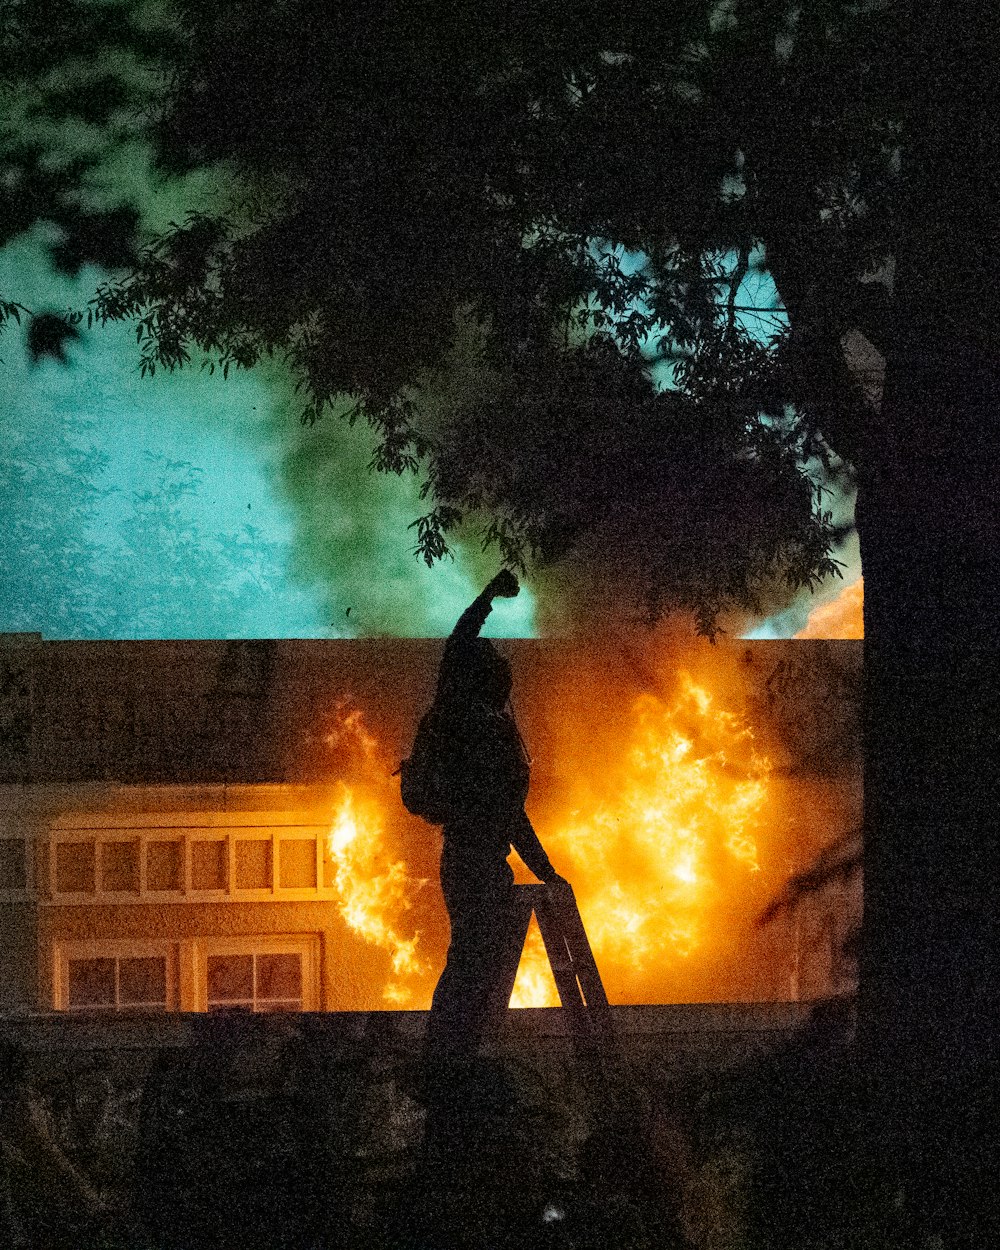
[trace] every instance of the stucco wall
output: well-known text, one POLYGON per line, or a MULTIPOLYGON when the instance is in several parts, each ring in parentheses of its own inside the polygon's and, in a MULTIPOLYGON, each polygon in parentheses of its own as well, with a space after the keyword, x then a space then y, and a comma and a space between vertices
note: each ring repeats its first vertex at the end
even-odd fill
POLYGON ((38 1000, 37 968, 36 953, 38 946, 37 923, 37 906, 31 903, 0 903, 0 1011, 37 1004, 38 1000))

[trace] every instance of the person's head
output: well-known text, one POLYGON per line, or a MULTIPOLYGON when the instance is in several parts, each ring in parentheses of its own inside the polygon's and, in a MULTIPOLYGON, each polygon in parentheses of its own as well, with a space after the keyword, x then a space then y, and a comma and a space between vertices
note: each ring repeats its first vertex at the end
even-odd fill
POLYGON ((442 672, 439 694, 450 701, 463 702, 477 701, 497 710, 504 707, 511 693, 512 675, 509 663, 488 639, 476 638, 450 655, 446 671, 442 672))

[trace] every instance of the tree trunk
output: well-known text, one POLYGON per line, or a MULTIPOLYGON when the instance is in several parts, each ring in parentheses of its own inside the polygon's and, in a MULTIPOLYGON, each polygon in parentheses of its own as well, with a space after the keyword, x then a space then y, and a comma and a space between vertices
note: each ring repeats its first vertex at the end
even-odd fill
POLYGON ((908 83, 916 88, 904 134, 903 179, 907 206, 898 243, 895 293, 896 339, 888 355, 883 413, 896 447, 867 474, 857 505, 865 586, 865 906, 860 969, 859 1036, 864 1053, 884 1078, 885 1106, 912 1210, 922 1226, 943 1235, 946 1244, 989 1243, 986 1224, 996 1219, 987 1170, 996 1110, 986 1107, 995 1042, 997 930, 998 720, 998 538, 1000 385, 996 347, 1000 340, 1000 241, 996 83, 987 61, 993 33, 983 16, 959 4, 942 29, 911 12, 912 43, 904 51, 908 83))

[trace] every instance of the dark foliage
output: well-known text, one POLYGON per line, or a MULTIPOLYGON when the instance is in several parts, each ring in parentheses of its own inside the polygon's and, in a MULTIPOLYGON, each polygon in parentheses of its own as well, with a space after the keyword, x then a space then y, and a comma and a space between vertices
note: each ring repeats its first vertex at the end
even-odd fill
POLYGON ((135 259, 135 214, 126 208, 90 209, 81 190, 100 159, 116 120, 148 104, 154 83, 142 72, 168 53, 171 41, 168 28, 145 22, 131 0, 5 0, 0 3, 0 98, 5 102, 0 131, 0 247, 43 222, 55 230, 53 256, 59 268, 72 275, 89 262, 117 269, 135 259))
MULTIPOLYGON (((341 4, 331 13, 301 0, 236 0, 213 6, 186 0, 161 43, 174 71, 153 122, 164 169, 225 162, 243 189, 210 213, 190 216, 142 252, 132 275, 99 293, 98 318, 136 318, 145 371, 184 364, 199 346, 226 371, 278 352, 301 373, 307 422, 345 391, 379 434, 375 468, 426 471, 430 509, 416 529, 420 552, 436 559, 462 516, 480 509, 507 559, 601 552, 655 612, 694 604, 709 630, 721 605, 749 600, 771 572, 797 582, 824 572, 829 536, 805 468, 849 462, 859 473, 866 590, 865 764, 865 910, 859 1015, 864 1053, 884 1064, 877 1122, 889 1150, 909 1135, 935 1147, 906 1153, 905 1201, 940 1192, 935 1211, 961 1212, 980 1172, 974 1074, 995 1046, 995 872, 987 861, 997 813, 995 692, 997 374, 997 146, 994 6, 967 0, 951 10, 835 0, 650 5, 341 4), (748 330, 741 303, 762 254, 786 312, 769 353, 748 330), (885 403, 880 414, 848 371, 841 340, 858 331, 887 357, 885 403), (467 323, 482 331, 478 354, 443 399, 438 378, 467 323), (672 363, 680 394, 657 398, 642 371, 653 357, 672 363), (621 362, 596 369, 594 334, 610 333, 621 362), (605 513, 604 465, 621 509, 605 513), (625 249, 647 258, 634 270, 625 249)), ((34 83, 78 41, 110 37, 113 6, 14 2, 3 6, 3 89, 34 83)), ((82 214, 71 193, 87 163, 48 164, 37 140, 5 138, 0 215, 8 239, 41 219, 71 234, 82 214)), ((991 1244, 982 1210, 965 1218, 965 1244, 991 1244)), ((116 93, 101 82, 85 96, 89 115, 111 108, 116 93)))
POLYGON ((66 343, 79 339, 81 333, 72 323, 55 313, 44 312, 35 314, 30 320, 27 336, 27 344, 30 360, 36 364, 45 357, 50 357, 63 365, 67 362, 66 343))
POLYGON ((894 121, 876 71, 883 16, 836 3, 798 16, 767 2, 728 16, 701 0, 674 5, 659 18, 634 5, 610 15, 601 6, 481 5, 339 5, 334 19, 302 0, 235 1, 220 6, 176 4, 183 49, 154 131, 163 168, 175 172, 219 161, 238 174, 242 191, 210 213, 191 214, 143 252, 132 276, 99 292, 99 318, 137 317, 145 371, 186 364, 195 347, 208 350, 224 372, 279 352, 300 372, 308 423, 345 392, 379 435, 376 469, 424 472, 429 509, 417 528, 417 550, 429 562, 446 553, 450 533, 471 513, 506 561, 615 561, 653 618, 668 609, 691 609, 708 632, 724 607, 752 608, 775 583, 797 588, 831 572, 834 535, 814 481, 860 455, 872 437, 861 394, 844 366, 838 337, 881 311, 881 287, 868 281, 886 261, 894 121), (764 248, 792 322, 771 319, 771 344, 743 312, 748 279, 759 273, 764 248), (657 396, 647 366, 672 360, 678 392, 657 396))
POLYGON ((144 1088, 136 1172, 138 1204, 153 1245, 163 1250, 257 1246, 267 1250, 316 1245, 329 1214, 329 1191, 336 1177, 326 1138, 326 1104, 318 1061, 301 1030, 292 1025, 269 1028, 258 1016, 209 1017, 201 1046, 190 1052, 162 1053, 144 1088))

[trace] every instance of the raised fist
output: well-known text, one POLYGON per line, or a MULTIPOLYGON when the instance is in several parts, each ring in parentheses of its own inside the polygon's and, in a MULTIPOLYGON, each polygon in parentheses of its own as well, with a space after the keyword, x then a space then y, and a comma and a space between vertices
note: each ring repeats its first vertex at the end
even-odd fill
POLYGON ((492 579, 486 589, 487 593, 492 597, 512 598, 517 596, 520 588, 516 576, 509 569, 503 569, 492 579))

